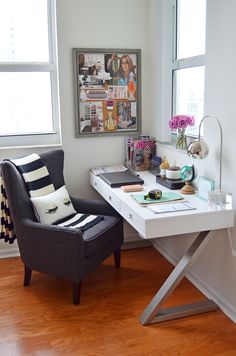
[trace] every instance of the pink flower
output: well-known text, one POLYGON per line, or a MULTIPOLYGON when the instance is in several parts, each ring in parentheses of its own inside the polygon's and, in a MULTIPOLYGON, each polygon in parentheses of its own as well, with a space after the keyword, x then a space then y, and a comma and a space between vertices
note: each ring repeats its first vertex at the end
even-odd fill
POLYGON ((174 115, 170 121, 169 119, 169 126, 171 130, 175 130, 180 128, 184 129, 188 126, 194 126, 195 120, 193 116, 183 115, 174 115))

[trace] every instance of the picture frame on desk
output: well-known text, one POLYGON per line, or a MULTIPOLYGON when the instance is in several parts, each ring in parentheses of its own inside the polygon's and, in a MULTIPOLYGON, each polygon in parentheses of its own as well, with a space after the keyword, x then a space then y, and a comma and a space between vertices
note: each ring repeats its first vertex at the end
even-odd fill
POLYGON ((214 180, 212 180, 202 176, 199 176, 198 181, 198 196, 202 199, 206 201, 208 201, 208 192, 214 190, 215 184, 214 180))
POLYGON ((141 49, 111 49, 73 48, 74 81, 76 137, 81 138, 108 135, 112 135, 137 134, 141 132, 141 49))

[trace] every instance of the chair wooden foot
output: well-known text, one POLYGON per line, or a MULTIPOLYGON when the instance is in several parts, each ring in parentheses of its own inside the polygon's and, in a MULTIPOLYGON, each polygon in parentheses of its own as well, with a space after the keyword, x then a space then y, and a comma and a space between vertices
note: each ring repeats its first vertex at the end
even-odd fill
POLYGON ((24 266, 24 286, 29 286, 31 278, 32 272, 32 270, 25 265, 24 266))
POLYGON ((121 250, 120 248, 113 252, 115 265, 118 269, 120 267, 121 257, 121 250))
POLYGON ((73 303, 74 305, 78 305, 80 302, 81 285, 81 281, 80 283, 74 282, 72 282, 73 299, 73 303))

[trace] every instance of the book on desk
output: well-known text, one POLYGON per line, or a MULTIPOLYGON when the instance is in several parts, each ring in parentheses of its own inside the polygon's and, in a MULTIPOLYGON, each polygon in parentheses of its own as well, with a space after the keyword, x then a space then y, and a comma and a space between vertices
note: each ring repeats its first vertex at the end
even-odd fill
POLYGON ((125 170, 127 171, 119 172, 115 172, 103 173, 99 174, 99 177, 105 181, 109 186, 113 188, 116 187, 120 187, 124 185, 143 184, 144 184, 144 180, 140 178, 138 174, 129 170, 125 170))

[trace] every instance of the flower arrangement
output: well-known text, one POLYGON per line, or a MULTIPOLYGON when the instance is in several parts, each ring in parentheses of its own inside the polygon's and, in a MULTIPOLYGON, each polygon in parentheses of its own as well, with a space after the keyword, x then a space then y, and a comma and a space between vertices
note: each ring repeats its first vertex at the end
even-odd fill
POLYGON ((172 130, 181 129, 186 129, 188 125, 189 126, 194 126, 195 120, 193 116, 183 115, 176 115, 172 117, 170 121, 169 119, 169 126, 172 130))
POLYGON ((194 126, 195 120, 193 116, 185 115, 174 115, 169 122, 169 126, 171 129, 172 130, 177 130, 176 148, 186 149, 187 147, 187 139, 185 135, 185 131, 188 126, 194 126))

